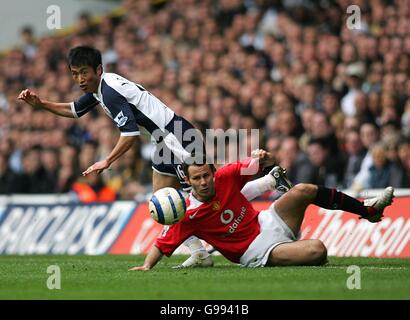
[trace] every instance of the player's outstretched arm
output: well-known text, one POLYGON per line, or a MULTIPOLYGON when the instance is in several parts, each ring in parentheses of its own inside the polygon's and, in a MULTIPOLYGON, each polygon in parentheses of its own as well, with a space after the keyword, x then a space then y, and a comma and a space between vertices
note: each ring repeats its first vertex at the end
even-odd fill
POLYGON ((71 118, 75 117, 72 112, 70 103, 56 103, 40 99, 36 94, 28 89, 25 89, 19 94, 18 99, 22 100, 32 106, 36 108, 41 108, 51 112, 58 115, 71 118))
POLYGON ((95 171, 99 174, 106 169, 109 168, 112 163, 120 157, 127 151, 128 151, 137 140, 137 136, 120 136, 120 137, 116 145, 106 159, 97 162, 92 165, 83 172, 82 175, 85 176, 95 171))
POLYGON ((144 264, 141 266, 137 266, 129 269, 128 271, 147 271, 153 268, 162 257, 163 255, 159 249, 154 245, 150 250, 148 254, 145 259, 144 264))

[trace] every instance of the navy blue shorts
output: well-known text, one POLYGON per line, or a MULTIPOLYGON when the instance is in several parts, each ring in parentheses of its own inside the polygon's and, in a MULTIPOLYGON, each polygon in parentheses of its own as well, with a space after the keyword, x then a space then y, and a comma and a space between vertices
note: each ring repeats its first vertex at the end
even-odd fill
MULTIPOLYGON (((191 150, 194 142, 199 144, 195 150, 199 150, 205 155, 205 147, 201 133, 189 122, 185 119, 176 115, 175 115, 171 122, 165 127, 168 132, 173 133, 184 148, 188 147, 189 145, 191 150), (196 129, 195 135, 190 136, 188 139, 182 135, 189 129, 196 129), (180 130, 181 132, 177 132, 180 130)), ((169 150, 163 141, 157 142, 157 147, 161 150, 158 154, 159 156, 163 156, 162 150, 165 150, 171 154, 170 162, 166 163, 157 161, 152 165, 152 169, 157 172, 163 175, 172 176, 177 177, 181 185, 182 189, 186 191, 191 189, 190 185, 186 183, 184 179, 185 175, 182 169, 181 161, 178 160, 173 152, 169 150)))

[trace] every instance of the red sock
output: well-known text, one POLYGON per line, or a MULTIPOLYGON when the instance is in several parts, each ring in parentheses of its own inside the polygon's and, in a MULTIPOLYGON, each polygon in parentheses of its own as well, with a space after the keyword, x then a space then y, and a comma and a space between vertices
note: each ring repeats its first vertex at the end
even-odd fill
POLYGON ((334 210, 342 210, 357 214, 363 217, 367 217, 369 214, 368 207, 365 207, 363 203, 356 199, 351 197, 346 194, 335 189, 325 188, 327 187, 318 186, 318 189, 316 197, 313 203, 323 208, 334 210))

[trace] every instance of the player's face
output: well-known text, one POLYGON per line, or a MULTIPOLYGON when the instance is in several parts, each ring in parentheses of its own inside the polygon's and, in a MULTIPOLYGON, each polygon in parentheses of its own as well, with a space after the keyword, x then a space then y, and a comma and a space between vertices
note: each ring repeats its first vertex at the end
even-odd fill
POLYGON ((188 181, 191 185, 193 189, 194 196, 203 203, 209 200, 213 197, 215 193, 214 180, 214 175, 213 171, 210 166, 211 165, 205 164, 207 165, 197 166, 193 165, 188 168, 189 172, 189 176, 188 181))
POLYGON ((97 72, 90 66, 70 66, 71 73, 74 81, 80 88, 84 93, 97 93, 101 75, 101 65, 97 67, 97 72))

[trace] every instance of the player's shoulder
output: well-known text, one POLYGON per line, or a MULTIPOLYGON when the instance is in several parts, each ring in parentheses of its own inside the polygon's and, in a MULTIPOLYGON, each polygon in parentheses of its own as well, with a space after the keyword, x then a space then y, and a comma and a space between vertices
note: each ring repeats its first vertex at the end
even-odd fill
POLYGON ((238 162, 234 162, 225 164, 218 169, 215 174, 215 177, 223 177, 229 175, 235 174, 238 168, 241 164, 238 160, 238 162))
POLYGON ((112 87, 117 86, 122 86, 125 84, 129 84, 133 83, 129 80, 115 73, 103 73, 102 78, 102 79, 105 83, 106 84, 112 87))
POLYGON ((130 90, 134 91, 136 88, 135 89, 135 84, 129 80, 117 74, 113 73, 103 73, 102 78, 102 92, 103 94, 110 91, 110 89, 112 89, 121 94, 123 94, 130 90))

